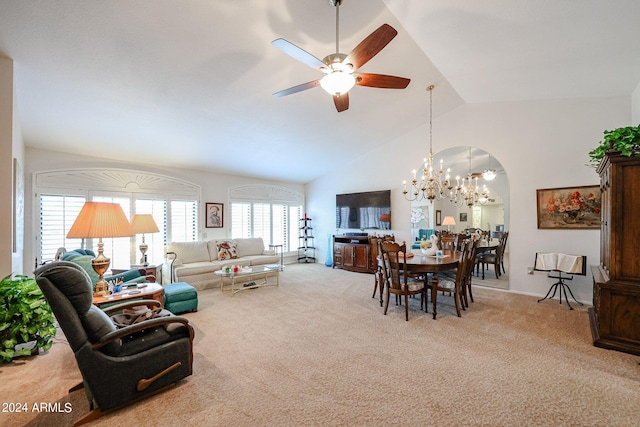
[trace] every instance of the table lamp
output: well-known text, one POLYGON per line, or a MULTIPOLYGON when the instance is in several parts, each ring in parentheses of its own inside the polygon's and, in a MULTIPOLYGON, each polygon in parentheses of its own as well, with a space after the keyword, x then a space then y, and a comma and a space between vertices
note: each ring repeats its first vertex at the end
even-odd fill
POLYGON ((145 233, 152 233, 159 232, 158 226, 156 224, 151 214, 135 214, 132 219, 131 226, 135 234, 142 234, 142 242, 139 247, 142 256, 140 260, 140 264, 146 267, 148 263, 146 259, 146 253, 148 246, 145 241, 145 233))
POLYGON ((447 232, 450 233, 450 226, 455 226, 456 224, 455 220, 453 216, 445 216, 443 220, 442 225, 446 225, 447 227, 447 232))
POLYGON ((103 276, 109 267, 110 263, 110 259, 104 256, 102 238, 129 237, 134 235, 132 228, 124 213, 121 206, 116 203, 92 202, 86 202, 82 208, 79 214, 68 233, 66 238, 98 238, 98 255, 92 261, 92 266, 99 279, 95 286, 94 295, 106 295, 108 291, 108 287, 104 280, 103 276))

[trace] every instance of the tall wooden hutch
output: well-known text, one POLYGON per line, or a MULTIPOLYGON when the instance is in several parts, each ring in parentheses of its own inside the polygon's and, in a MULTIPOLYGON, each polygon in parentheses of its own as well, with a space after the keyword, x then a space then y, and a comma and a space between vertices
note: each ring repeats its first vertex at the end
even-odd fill
POLYGON ((589 309, 591 329, 595 346, 640 355, 640 158, 610 154, 603 159, 596 171, 600 174, 602 197, 602 215, 600 243, 600 265, 592 267, 594 284, 593 307, 589 309))

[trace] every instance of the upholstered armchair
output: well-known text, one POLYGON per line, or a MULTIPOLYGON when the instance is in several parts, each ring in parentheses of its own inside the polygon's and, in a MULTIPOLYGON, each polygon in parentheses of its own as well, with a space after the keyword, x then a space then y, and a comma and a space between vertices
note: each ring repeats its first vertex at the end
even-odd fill
MULTIPOLYGON (((69 261, 82 267, 89 276, 93 287, 99 279, 98 275, 92 267, 92 261, 95 257, 95 253, 91 250, 79 249, 68 251, 61 247, 59 250, 58 260, 69 261)), ((151 281, 155 281, 155 277, 151 276, 147 277, 145 269, 130 269, 130 270, 117 274, 105 277, 105 282, 114 282, 120 279, 126 283, 143 283, 151 281)))
MULTIPOLYGON (((44 264, 35 271, 35 278, 49 304, 73 351, 84 382, 69 391, 84 387, 91 411, 75 424, 79 425, 97 418, 107 411, 120 407, 159 391, 192 374, 193 353, 192 346, 194 331, 186 318, 171 315, 154 318, 118 329, 108 314, 92 304, 92 287, 90 279, 84 269, 72 262, 61 261, 44 264)), ((108 308, 110 315, 122 309, 145 304, 154 308, 160 305, 157 301, 135 301, 108 308)))

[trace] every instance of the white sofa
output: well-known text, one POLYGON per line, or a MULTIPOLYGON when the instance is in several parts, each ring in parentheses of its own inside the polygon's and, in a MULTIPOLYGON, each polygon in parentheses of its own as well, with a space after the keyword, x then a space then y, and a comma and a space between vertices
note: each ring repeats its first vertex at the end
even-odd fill
POLYGON ((164 284, 175 282, 185 282, 200 290, 218 286, 220 278, 213 273, 229 265, 248 266, 270 264, 278 264, 280 260, 273 250, 266 250, 262 238, 240 238, 238 239, 225 239, 200 242, 171 242, 165 249, 166 258, 164 263, 162 276, 164 284), (219 254, 219 244, 226 243, 233 248, 231 252, 237 253, 237 258, 220 259, 219 254))

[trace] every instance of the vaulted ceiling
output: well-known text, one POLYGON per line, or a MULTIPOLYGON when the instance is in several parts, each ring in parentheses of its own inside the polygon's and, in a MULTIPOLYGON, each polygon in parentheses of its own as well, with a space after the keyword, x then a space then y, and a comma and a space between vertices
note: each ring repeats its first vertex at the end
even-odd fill
POLYGON ((498 0, 344 0, 340 9, 340 51, 345 54, 384 22, 398 30, 398 36, 360 71, 409 77, 412 81, 405 91, 356 87, 350 93, 350 109, 338 114, 329 95, 319 87, 282 98, 272 97, 274 92, 319 78, 319 73, 272 47, 271 40, 282 37, 321 59, 335 50, 335 9, 328 0, 169 0, 47 1, 1 0, 0 5, 0 53, 15 61, 16 100, 26 146, 122 160, 144 159, 147 163, 305 183, 326 173, 347 159, 352 159, 428 122, 428 84, 434 84, 434 116, 442 114, 464 103, 630 95, 640 81, 640 2, 633 0, 568 0, 564 1, 498 0))

